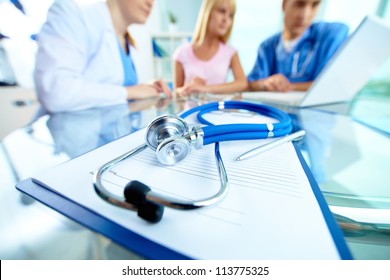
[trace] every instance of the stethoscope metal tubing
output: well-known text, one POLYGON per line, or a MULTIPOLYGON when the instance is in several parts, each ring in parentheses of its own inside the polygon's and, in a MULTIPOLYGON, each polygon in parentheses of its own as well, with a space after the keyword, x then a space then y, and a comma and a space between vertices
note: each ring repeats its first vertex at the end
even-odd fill
POLYGON ((215 147, 214 152, 221 185, 219 191, 214 195, 205 199, 190 201, 181 200, 170 197, 151 191, 147 194, 146 198, 151 201, 158 203, 171 208, 183 210, 190 210, 212 205, 224 198, 227 193, 228 187, 228 178, 227 173, 222 160, 219 149, 219 143, 215 143, 215 147))
MULTIPOLYGON (((212 205, 223 199, 226 195, 228 190, 228 176, 221 157, 219 149, 219 143, 215 143, 215 157, 220 181, 221 185, 218 193, 210 197, 204 199, 191 201, 192 200, 182 200, 151 191, 146 195, 146 199, 171 208, 183 210, 190 210, 212 205)), ((124 201, 123 202, 123 197, 117 196, 106 189, 101 182, 103 173, 105 172, 113 166, 145 150, 148 146, 146 143, 108 162, 101 166, 95 173, 93 177, 93 184, 96 191, 102 199, 114 205, 133 210, 138 209, 133 205, 124 201)))
POLYGON ((135 210, 137 209, 134 205, 127 203, 123 201, 123 197, 115 195, 106 189, 102 183, 102 176, 105 171, 109 169, 113 166, 127 159, 128 158, 137 154, 148 148, 148 144, 142 144, 134 149, 108 162, 102 165, 94 174, 93 179, 93 183, 95 190, 100 197, 104 200, 114 205, 126 208, 131 210, 135 210))

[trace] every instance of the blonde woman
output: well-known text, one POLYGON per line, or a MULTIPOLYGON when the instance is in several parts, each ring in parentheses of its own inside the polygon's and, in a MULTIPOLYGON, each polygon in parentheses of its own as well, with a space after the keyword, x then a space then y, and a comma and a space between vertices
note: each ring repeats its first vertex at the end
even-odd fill
POLYGON ((159 96, 159 92, 163 92, 169 96, 171 92, 164 81, 158 81, 148 84, 139 84, 131 53, 134 43, 128 31, 129 24, 145 24, 155 0, 110 0, 86 5, 78 4, 72 0, 56 0, 48 12, 47 20, 38 36, 38 50, 34 75, 38 97, 45 110, 49 112, 56 112, 73 111, 125 103, 130 99, 140 99, 159 96))
POLYGON ((247 86, 247 81, 236 50, 227 43, 231 34, 236 8, 235 0, 204 0, 201 7, 192 41, 181 46, 174 52, 173 57, 175 64, 175 88, 177 93, 183 96, 189 95, 193 93, 205 92, 210 93, 229 93, 243 91, 247 86), (235 80, 231 82, 226 82, 227 76, 231 68, 235 80))

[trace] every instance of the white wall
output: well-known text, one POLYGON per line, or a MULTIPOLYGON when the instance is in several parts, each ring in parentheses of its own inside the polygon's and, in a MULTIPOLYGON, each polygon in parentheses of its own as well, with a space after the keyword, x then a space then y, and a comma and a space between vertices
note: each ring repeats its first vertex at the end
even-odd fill
POLYGON ((236 15, 230 42, 238 51, 239 56, 244 69, 245 73, 249 73, 255 60, 258 46, 263 40, 280 30, 282 26, 282 19, 281 6, 282 0, 275 0, 271 1, 267 0, 258 0, 254 1, 248 0, 237 0, 236 15))
POLYGON ((161 31, 168 31, 168 12, 172 12, 177 18, 178 31, 183 32, 192 32, 194 29, 198 13, 202 0, 156 0, 154 3, 159 2, 161 18, 161 31))
POLYGON ((367 14, 376 14, 380 0, 369 0, 371 1, 363 0, 341 0, 343 1, 335 0, 327 0, 325 4, 325 10, 322 19, 328 21, 340 21, 346 23, 350 28, 350 32, 353 32, 359 24, 367 14))
POLYGON ((0 1, 0 32, 10 38, 1 41, 1 47, 4 48, 9 63, 13 70, 13 74, 16 81, 20 86, 27 88, 33 88, 34 84, 32 74, 35 62, 35 54, 37 50, 37 43, 31 39, 30 36, 39 32, 42 24, 46 18, 47 11, 53 0, 38 0, 34 1, 30 0, 20 0, 26 14, 24 14, 19 10, 9 1, 0 1))
POLYGON ((390 20, 390 5, 389 2, 384 12, 384 17, 389 20, 390 20))

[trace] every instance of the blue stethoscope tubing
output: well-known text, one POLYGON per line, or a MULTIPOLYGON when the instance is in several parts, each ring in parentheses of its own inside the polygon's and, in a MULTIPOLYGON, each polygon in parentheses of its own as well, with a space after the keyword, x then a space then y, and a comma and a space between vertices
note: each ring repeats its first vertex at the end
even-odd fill
POLYGON ((207 126, 202 127, 204 134, 203 144, 205 145, 213 143, 227 141, 246 140, 261 139, 284 136, 292 131, 292 124, 291 119, 288 114, 276 108, 262 104, 256 104, 248 102, 238 101, 228 101, 224 102, 215 102, 195 107, 179 115, 183 119, 197 112, 197 118, 199 122, 207 126), (249 124, 245 123, 235 124, 225 124, 215 125, 205 119, 203 115, 222 109, 235 109, 251 111, 278 120, 277 123, 269 124, 249 124))

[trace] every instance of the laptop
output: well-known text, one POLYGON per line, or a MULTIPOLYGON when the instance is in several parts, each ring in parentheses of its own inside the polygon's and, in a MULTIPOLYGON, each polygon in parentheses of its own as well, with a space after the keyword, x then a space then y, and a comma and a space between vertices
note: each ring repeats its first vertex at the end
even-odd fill
POLYGON ((295 91, 287 93, 275 92, 249 92, 243 93, 243 97, 247 99, 254 99, 267 102, 298 107, 307 107, 348 101, 366 84, 371 77, 384 63, 390 56, 390 25, 382 19, 378 17, 369 15, 365 17, 353 34, 349 36, 324 68, 308 90, 307 92, 297 92, 295 91))

